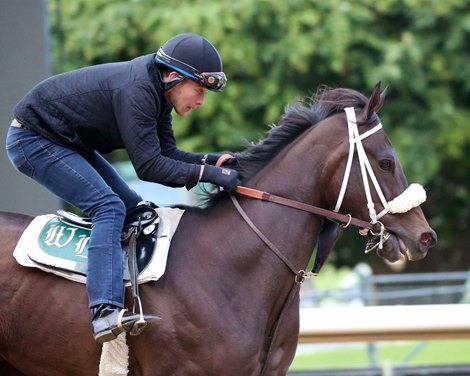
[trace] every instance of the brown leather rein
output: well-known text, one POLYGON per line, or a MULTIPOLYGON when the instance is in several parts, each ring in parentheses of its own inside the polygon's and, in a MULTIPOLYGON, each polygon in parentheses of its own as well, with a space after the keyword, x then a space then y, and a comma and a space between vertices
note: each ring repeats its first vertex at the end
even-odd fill
POLYGON ((373 225, 369 222, 353 217, 349 214, 342 214, 332 211, 286 198, 271 194, 267 192, 243 186, 238 186, 235 191, 236 193, 259 200, 266 201, 293 208, 314 214, 329 218, 336 221, 343 223, 345 228, 346 227, 352 224, 358 227, 373 230, 373 225))

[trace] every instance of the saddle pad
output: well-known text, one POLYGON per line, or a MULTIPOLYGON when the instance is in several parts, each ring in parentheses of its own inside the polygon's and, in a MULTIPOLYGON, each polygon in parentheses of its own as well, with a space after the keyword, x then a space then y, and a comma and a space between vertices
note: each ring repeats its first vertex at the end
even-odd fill
MULTIPOLYGON (((19 264, 26 267, 34 267, 57 275, 76 282, 82 283, 86 283, 86 276, 58 268, 74 269, 78 261, 72 259, 66 260, 48 255, 48 264, 52 266, 47 266, 34 261, 30 258, 29 254, 35 254, 35 258, 42 253, 39 243, 41 232, 50 221, 58 216, 54 214, 36 216, 23 233, 15 248, 13 255, 19 264)), ((139 284, 159 279, 165 271, 171 239, 185 210, 174 208, 157 208, 156 210, 160 218, 160 223, 157 232, 157 241, 156 248, 148 267, 143 270, 138 279, 139 284)), ((129 276, 125 271, 126 285, 130 285, 129 276)), ((80 252, 78 252, 76 257, 80 259, 80 252)))

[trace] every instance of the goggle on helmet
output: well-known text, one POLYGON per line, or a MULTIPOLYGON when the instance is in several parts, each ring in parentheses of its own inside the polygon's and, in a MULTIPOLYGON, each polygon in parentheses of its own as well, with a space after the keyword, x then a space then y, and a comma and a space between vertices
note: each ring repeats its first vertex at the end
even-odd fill
POLYGON ((167 67, 195 81, 210 90, 220 92, 228 81, 224 72, 200 72, 192 66, 165 53, 161 47, 157 52, 155 59, 156 63, 167 67))

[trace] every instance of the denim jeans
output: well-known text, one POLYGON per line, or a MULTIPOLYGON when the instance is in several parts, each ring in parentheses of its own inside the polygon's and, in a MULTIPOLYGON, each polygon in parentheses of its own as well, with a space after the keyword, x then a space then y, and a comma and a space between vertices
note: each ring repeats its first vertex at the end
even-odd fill
POLYGON ((81 154, 71 149, 55 144, 33 131, 23 128, 10 127, 7 136, 6 146, 8 157, 17 170, 30 177, 62 199, 83 211, 93 221, 88 250, 87 289, 90 307, 105 303, 124 307, 123 259, 120 239, 126 211, 136 206, 143 199, 133 191, 106 160, 96 152, 90 156, 81 154))

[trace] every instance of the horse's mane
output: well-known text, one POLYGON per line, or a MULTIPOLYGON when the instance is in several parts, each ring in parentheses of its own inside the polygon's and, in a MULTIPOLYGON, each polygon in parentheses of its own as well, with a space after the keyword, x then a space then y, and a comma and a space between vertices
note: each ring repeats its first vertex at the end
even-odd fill
MULTIPOLYGON (((307 130, 313 127, 321 121, 342 111, 347 107, 363 108, 368 103, 368 98, 362 94, 354 90, 345 88, 331 88, 324 86, 320 86, 314 95, 310 97, 304 97, 297 100, 292 104, 288 104, 284 109, 284 113, 277 124, 272 124, 267 134, 267 137, 255 143, 247 143, 245 150, 235 154, 237 163, 230 163, 227 167, 237 170, 242 178, 242 183, 247 181, 258 172, 282 150, 299 136, 307 130)), ((206 200, 208 204, 213 203, 219 195, 215 195, 208 194, 206 200)))

